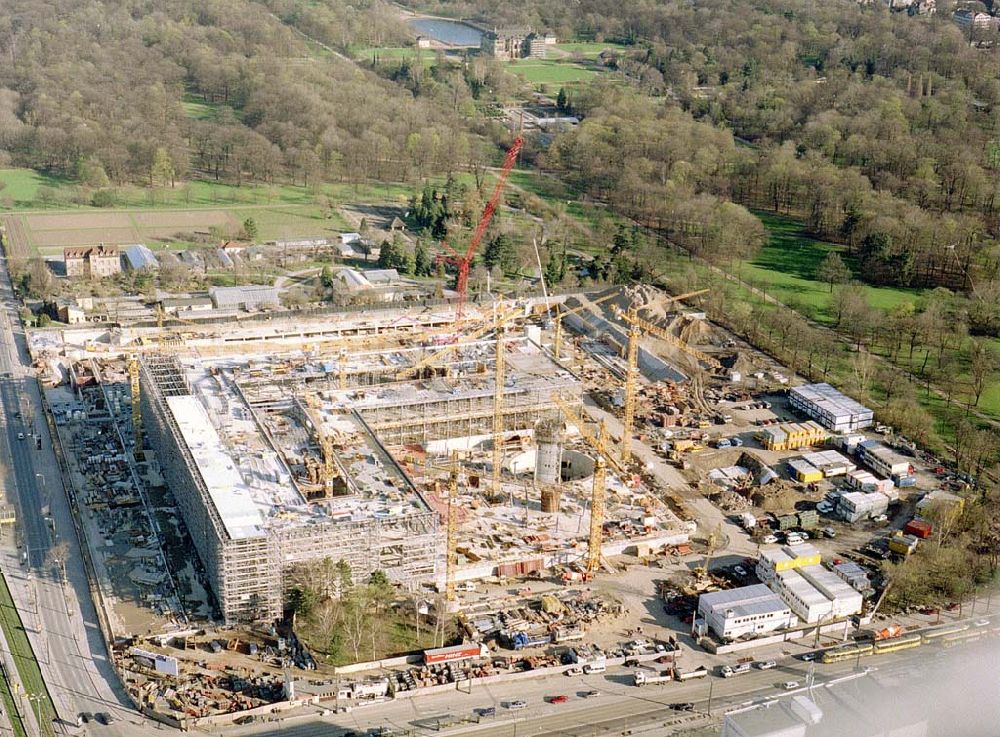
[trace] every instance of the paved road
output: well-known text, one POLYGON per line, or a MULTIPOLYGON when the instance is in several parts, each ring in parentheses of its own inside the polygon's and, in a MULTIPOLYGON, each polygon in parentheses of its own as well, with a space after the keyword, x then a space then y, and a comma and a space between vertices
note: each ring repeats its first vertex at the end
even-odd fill
MULTIPOLYGON (((554 677, 498 685, 473 687, 471 695, 457 690, 412 701, 400 700, 357 710, 349 714, 321 716, 317 710, 280 726, 265 723, 237 730, 239 735, 280 735, 284 737, 330 737, 346 730, 360 732, 373 727, 390 727, 397 735, 467 737, 619 737, 623 732, 664 734, 676 727, 705 725, 728 710, 777 697, 783 698, 806 690, 811 664, 786 658, 775 670, 757 671, 727 680, 714 676, 690 682, 635 688, 631 683, 628 669, 613 669, 601 676, 554 677), (497 718, 475 724, 447 726, 447 716, 470 717, 477 708, 496 706, 497 718), (525 699, 530 706, 520 711, 511 711, 502 706, 508 699, 525 699), (668 708, 671 703, 692 702, 696 712, 684 715, 668 708), (565 694, 570 700, 563 704, 549 704, 544 699, 559 694, 565 694), (784 691, 779 684, 794 680, 802 684, 800 690, 784 691), (598 698, 584 699, 580 695, 591 688, 602 692, 598 698), (712 700, 711 720, 707 714, 710 691, 712 700), (437 717, 442 717, 441 731, 437 730, 437 717)), ((862 660, 860 673, 853 661, 829 665, 815 664, 814 688, 848 677, 863 677, 865 667, 882 672, 897 670, 906 673, 916 664, 928 665, 929 646, 862 660)))
MULTIPOLYGON (((101 734, 110 737, 142 733, 137 713, 129 712, 125 695, 108 657, 100 631, 66 495, 63 490, 36 382, 31 372, 25 337, 11 288, 6 260, 0 257, 0 378, 0 419, 6 432, 0 433, 0 450, 16 484, 7 493, 17 508, 18 524, 23 533, 23 550, 2 549, 4 572, 61 719, 73 722, 79 712, 111 712, 118 718, 115 724, 103 727, 94 723, 84 728, 81 734, 101 734), (64 584, 59 567, 52 564, 48 551, 63 541, 68 545, 64 584), (36 439, 28 434, 35 433, 41 438, 41 450, 36 449, 36 439), (46 506, 53 523, 45 520, 46 506), (20 552, 26 553, 26 560, 20 560, 20 552)), ((77 731, 64 725, 57 733, 77 731)))

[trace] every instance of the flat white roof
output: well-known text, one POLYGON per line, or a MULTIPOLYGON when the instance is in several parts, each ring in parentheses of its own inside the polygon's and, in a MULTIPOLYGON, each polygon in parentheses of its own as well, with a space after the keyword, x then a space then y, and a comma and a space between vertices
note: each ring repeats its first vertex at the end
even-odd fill
POLYGON ((835 573, 819 565, 800 567, 799 572, 815 586, 829 596, 842 600, 858 598, 860 594, 852 587, 835 573))
POLYGON ((798 569, 788 569, 777 574, 782 581, 785 588, 794 593, 799 600, 803 602, 806 606, 820 606, 828 603, 830 600, 809 581, 799 573, 798 569))
POLYGON ((212 501, 230 537, 234 539, 242 539, 264 535, 263 518, 255 503, 249 487, 245 484, 231 457, 226 451, 206 409, 194 395, 166 397, 167 404, 192 455, 212 501))
POLYGON ((699 609, 713 614, 730 611, 732 617, 737 618, 751 615, 785 611, 789 609, 780 596, 763 584, 755 584, 749 586, 703 594, 699 598, 699 609))

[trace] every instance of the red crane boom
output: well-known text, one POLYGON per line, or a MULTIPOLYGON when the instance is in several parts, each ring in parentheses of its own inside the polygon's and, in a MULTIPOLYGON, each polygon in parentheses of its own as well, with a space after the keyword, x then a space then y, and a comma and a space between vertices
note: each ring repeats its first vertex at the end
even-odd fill
POLYGON ((467 293, 468 278, 471 262, 478 250, 482 240, 495 212, 510 172, 516 160, 523 143, 523 138, 519 135, 514 140, 504 159, 499 175, 492 194, 483 211, 465 254, 460 257, 456 254, 446 260, 458 268, 456 287, 459 296, 456 306, 456 322, 461 320, 467 293))

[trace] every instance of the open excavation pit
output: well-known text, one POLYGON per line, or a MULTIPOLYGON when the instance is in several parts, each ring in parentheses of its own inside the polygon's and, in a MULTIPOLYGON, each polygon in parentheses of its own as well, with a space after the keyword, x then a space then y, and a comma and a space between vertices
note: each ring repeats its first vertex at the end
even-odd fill
MULTIPOLYGON (((588 480, 593 475, 595 464, 594 458, 585 452, 569 449, 560 449, 558 459, 559 476, 558 483, 588 480)), ((530 448, 506 459, 503 467, 513 476, 519 478, 526 476, 533 476, 537 473, 536 468, 540 452, 537 448, 530 448)), ((543 483, 555 483, 555 481, 547 481, 543 483)))

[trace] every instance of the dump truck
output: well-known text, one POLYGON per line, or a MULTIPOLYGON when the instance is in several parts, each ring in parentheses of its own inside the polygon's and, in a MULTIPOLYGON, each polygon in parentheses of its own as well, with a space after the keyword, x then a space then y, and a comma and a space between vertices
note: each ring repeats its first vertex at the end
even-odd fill
POLYGON ((675 680, 675 672, 672 668, 660 671, 646 670, 638 670, 633 675, 633 685, 637 687, 666 683, 675 680))
POLYGON ((683 681, 706 677, 709 673, 708 668, 702 666, 690 671, 683 671, 675 668, 674 677, 676 681, 683 681))

